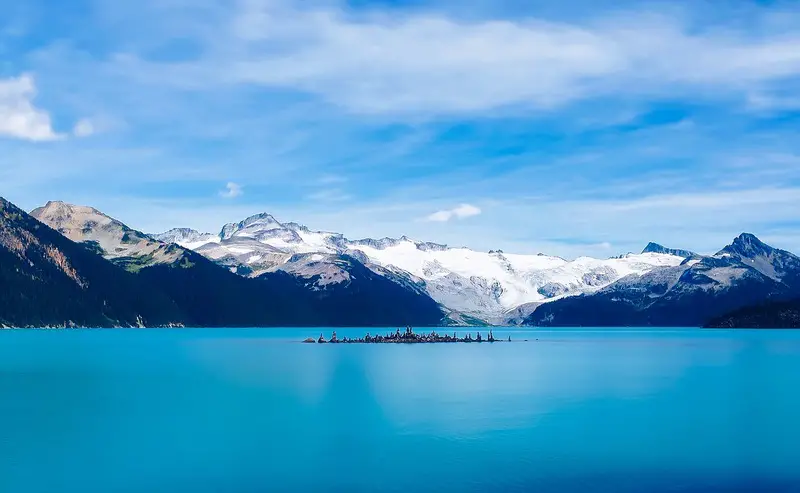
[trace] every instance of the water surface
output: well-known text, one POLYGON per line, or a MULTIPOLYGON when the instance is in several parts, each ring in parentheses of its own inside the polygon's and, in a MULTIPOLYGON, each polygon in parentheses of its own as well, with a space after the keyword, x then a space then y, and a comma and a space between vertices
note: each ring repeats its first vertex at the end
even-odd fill
MULTIPOLYGON (((363 492, 451 491, 624 492, 800 491, 800 331, 611 330, 495 331, 496 338, 514 337, 513 343, 412 345, 304 345, 296 341, 319 335, 320 329, 186 329, 178 330, 0 331, 0 491, 5 493, 212 492, 324 491, 363 492)), ((361 337, 366 330, 338 330, 339 336, 361 337)))

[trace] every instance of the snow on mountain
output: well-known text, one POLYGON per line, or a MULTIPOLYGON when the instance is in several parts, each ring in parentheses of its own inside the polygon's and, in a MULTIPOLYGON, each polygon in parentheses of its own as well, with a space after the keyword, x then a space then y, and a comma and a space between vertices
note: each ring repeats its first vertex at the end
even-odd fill
POLYGON ((194 249, 211 242, 219 242, 219 236, 209 233, 201 233, 195 230, 187 228, 175 228, 160 234, 149 235, 154 239, 166 243, 175 243, 185 248, 194 249))
POLYGON ((314 231, 295 223, 281 223, 270 214, 256 214, 238 223, 225 224, 218 236, 211 237, 188 230, 184 235, 173 234, 177 243, 200 253, 244 275, 255 275, 278 270, 307 275, 324 273, 328 282, 340 282, 347 279, 347 272, 336 270, 342 255, 355 258, 372 270, 386 276, 401 276, 421 285, 432 298, 449 309, 493 323, 503 323, 513 310, 524 305, 533 306, 568 296, 596 291, 626 276, 639 276, 657 268, 678 266, 686 259, 669 252, 648 252, 605 259, 583 257, 570 261, 557 257, 542 255, 507 254, 501 251, 480 252, 465 248, 453 248, 435 243, 414 241, 408 237, 375 239, 349 240, 336 233, 314 231))
POLYGON ((447 248, 432 250, 420 248, 420 244, 406 239, 378 248, 360 243, 351 246, 380 265, 392 265, 424 280, 432 297, 449 308, 494 320, 502 318, 506 312, 524 304, 550 301, 565 296, 594 291, 630 274, 641 275, 657 267, 678 265, 685 259, 674 255, 650 253, 636 255, 632 254, 610 259, 598 259, 583 257, 570 261, 553 256, 506 254, 500 251, 479 252, 464 248, 447 248))

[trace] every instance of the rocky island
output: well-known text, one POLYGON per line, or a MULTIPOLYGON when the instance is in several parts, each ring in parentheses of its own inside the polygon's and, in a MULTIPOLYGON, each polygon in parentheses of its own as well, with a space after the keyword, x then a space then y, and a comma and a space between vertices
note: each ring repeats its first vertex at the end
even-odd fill
MULTIPOLYGON (((331 338, 326 340, 322 333, 316 341, 312 337, 304 340, 305 343, 341 343, 345 344, 354 343, 371 344, 394 343, 408 344, 423 343, 466 343, 499 342, 494 337, 490 329, 486 338, 483 337, 479 331, 474 339, 471 334, 467 334, 465 337, 459 338, 455 332, 452 336, 448 334, 439 334, 434 331, 421 334, 415 333, 411 327, 407 327, 403 333, 398 328, 395 333, 389 333, 385 335, 378 334, 373 336, 367 333, 365 337, 359 338, 338 338, 335 330, 333 332, 331 338)), ((511 341, 510 335, 507 341, 511 341)))

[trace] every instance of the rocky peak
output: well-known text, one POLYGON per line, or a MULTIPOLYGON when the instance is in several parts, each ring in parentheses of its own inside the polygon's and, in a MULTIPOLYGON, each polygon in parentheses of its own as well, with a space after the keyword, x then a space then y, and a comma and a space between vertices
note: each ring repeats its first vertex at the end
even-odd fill
POLYGON ((297 231, 308 232, 310 231, 308 227, 305 226, 298 223, 292 222, 287 223, 283 224, 284 227, 293 231, 297 231))
POLYGON ((244 220, 241 224, 248 226, 254 225, 277 226, 283 226, 271 214, 265 213, 260 213, 249 217, 244 220))
POLYGON ((271 215, 267 213, 261 213, 249 217, 238 223, 230 223, 223 226, 219 236, 224 240, 230 238, 237 233, 243 230, 262 231, 267 231, 275 229, 285 229, 284 225, 279 222, 271 215))
POLYGON ((768 256, 775 250, 760 240, 755 235, 748 233, 743 233, 735 238, 732 243, 721 250, 718 254, 728 254, 750 259, 761 256, 768 256))
POLYGON ((399 240, 392 238, 385 237, 380 239, 365 238, 367 239, 356 240, 351 242, 353 245, 360 246, 368 246, 377 249, 381 250, 398 245, 400 242, 399 240))
POLYGON ((417 245, 417 248, 422 251, 444 251, 448 250, 448 245, 440 244, 432 242, 422 242, 417 245))
POLYGON ((155 234, 150 234, 149 236, 154 239, 166 243, 183 243, 181 242, 189 243, 213 237, 214 235, 207 233, 201 233, 196 230, 189 228, 173 228, 163 233, 155 234))
POLYGON ((696 255, 695 253, 687 250, 667 248, 657 243, 649 242, 645 248, 643 249, 642 253, 655 253, 673 255, 681 257, 686 258, 692 257, 696 255))
POLYGON ((53 223, 57 224, 70 221, 78 221, 86 218, 90 218, 106 220, 112 219, 92 207, 69 204, 61 201, 48 201, 45 206, 37 208, 31 211, 31 215, 43 222, 53 223))
POLYGON ((123 223, 91 207, 50 201, 44 207, 36 208, 30 215, 59 232, 74 242, 90 244, 93 250, 109 259, 132 258, 148 258, 147 263, 159 263, 172 262, 181 256, 182 252, 168 249, 166 245, 150 236, 130 228, 123 223))

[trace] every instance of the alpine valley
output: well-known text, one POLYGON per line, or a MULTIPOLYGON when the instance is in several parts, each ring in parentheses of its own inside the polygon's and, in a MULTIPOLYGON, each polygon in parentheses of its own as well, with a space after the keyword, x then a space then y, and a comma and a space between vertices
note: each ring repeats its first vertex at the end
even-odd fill
POLYGON ((28 214, 0 198, 0 326, 374 326, 505 325, 522 324, 538 326, 796 326, 800 283, 800 257, 767 245, 751 234, 743 234, 712 256, 650 243, 641 252, 605 259, 582 257, 571 260, 545 255, 519 255, 496 250, 485 252, 415 240, 406 237, 351 240, 338 233, 315 231, 297 223, 280 221, 265 212, 221 227, 218 235, 180 227, 157 235, 139 232, 93 208, 52 201, 28 214))

